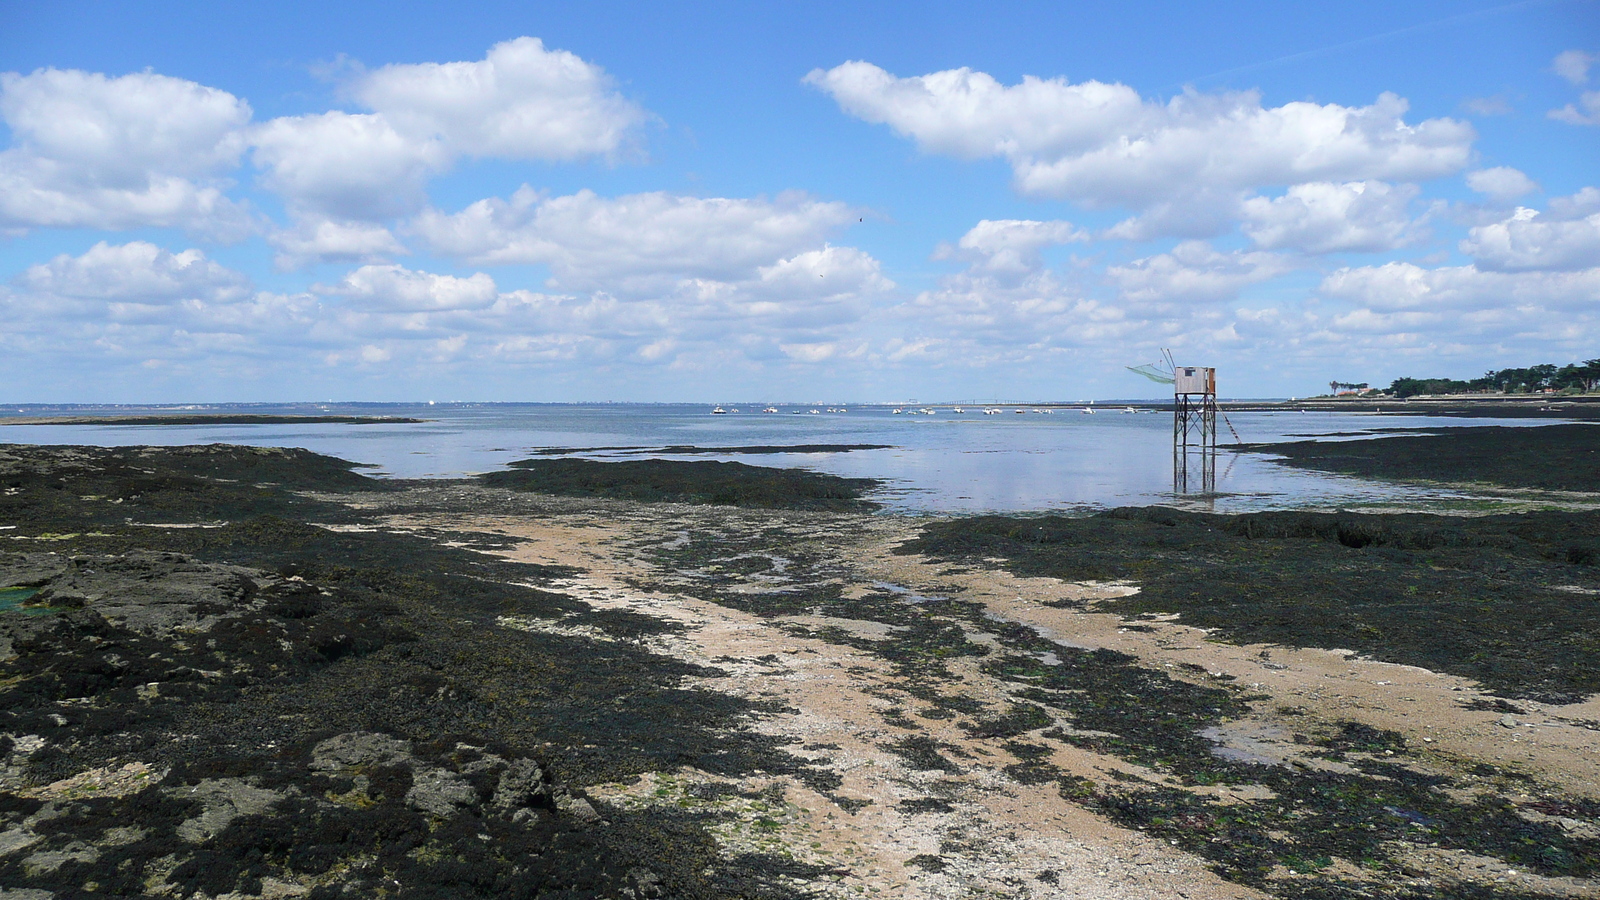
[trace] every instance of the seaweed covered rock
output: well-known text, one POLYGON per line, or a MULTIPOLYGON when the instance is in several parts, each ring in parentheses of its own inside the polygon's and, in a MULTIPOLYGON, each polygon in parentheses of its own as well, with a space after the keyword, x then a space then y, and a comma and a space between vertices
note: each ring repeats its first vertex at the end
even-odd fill
POLYGON ((1016 572, 1073 580, 1137 580, 1139 593, 1103 606, 1126 614, 1180 613, 1186 623, 1216 630, 1217 636, 1247 643, 1354 649, 1377 659, 1470 677, 1505 695, 1567 704, 1600 692, 1600 656, 1595 655, 1595 594, 1600 591, 1600 511, 1546 511, 1496 516, 1275 512, 1228 516, 1151 507, 1115 509, 1087 517, 977 517, 932 523, 899 550, 958 562, 1002 558, 1016 572))
POLYGON ((876 479, 848 478, 798 469, 784 469, 729 462, 664 460, 600 461, 570 458, 566 459, 529 459, 510 463, 511 469, 478 476, 484 484, 516 490, 571 496, 603 497, 651 502, 675 502, 767 508, 830 510, 865 510, 878 508, 876 503, 863 499, 866 493, 880 485, 876 479))
POLYGON ((654 653, 637 639, 663 627, 644 616, 592 609, 569 595, 546 589, 568 567, 496 559, 450 540, 377 528, 369 504, 388 487, 350 472, 351 464, 309 453, 223 446, 94 448, 0 446, 0 519, 8 525, 0 572, 0 894, 30 897, 177 896, 703 898, 793 895, 769 884, 768 865, 729 866, 701 819, 656 816, 589 803, 580 787, 689 763, 733 773, 804 768, 781 739, 735 728, 764 706, 684 683, 711 670, 654 653), (501 620, 568 625, 555 631, 507 628, 501 620))
POLYGON ((30 532, 36 524, 84 531, 97 525, 119 525, 130 521, 196 523, 316 510, 336 515, 338 505, 311 500, 296 491, 382 492, 396 489, 394 485, 355 474, 352 463, 295 448, 263 448, 215 444, 171 447, 117 447, 0 445, 0 516, 30 532))
MULTIPOLYGON (((285 745, 240 723, 237 742, 195 744, 193 710, 244 711, 256 690, 303 682, 328 667, 382 648, 399 634, 390 608, 305 579, 168 552, 134 551, 118 554, 0 554, 0 584, 14 602, 0 618, 0 883, 44 897, 82 894, 196 896, 280 894, 305 896, 514 897, 566 891, 572 897, 648 897, 658 895, 660 876, 596 832, 605 825, 591 804, 553 781, 544 762, 467 738, 434 735, 425 741, 370 729, 323 733, 285 745)), ((444 700, 462 710, 466 699, 444 700)))
POLYGON ((1277 455, 1276 462, 1289 466, 1377 478, 1486 483, 1512 488, 1600 493, 1600 429, 1592 422, 1527 427, 1485 426, 1439 428, 1386 429, 1388 436, 1342 441, 1310 440, 1269 444, 1242 444, 1232 448, 1277 455))
POLYGON ((335 601, 331 593, 298 579, 232 565, 207 563, 179 553, 136 551, 109 555, 0 554, 0 597, 13 596, 14 614, 0 616, 0 668, 9 687, 0 692, 0 732, 27 733, 58 719, 97 732, 121 730, 131 721, 168 705, 204 698, 223 700, 255 682, 300 675, 350 653, 370 652, 402 633, 372 604, 335 601))
POLYGON ((646 868, 608 860, 603 843, 581 833, 592 821, 563 810, 575 805, 532 758, 508 758, 467 743, 447 741, 420 744, 381 733, 347 731, 275 758, 249 775, 218 776, 200 769, 180 767, 144 782, 88 792, 57 782, 8 795, 0 808, 0 884, 67 897, 90 891, 114 895, 199 896, 276 894, 282 896, 525 897, 564 891, 575 897, 658 897, 657 877, 646 868))

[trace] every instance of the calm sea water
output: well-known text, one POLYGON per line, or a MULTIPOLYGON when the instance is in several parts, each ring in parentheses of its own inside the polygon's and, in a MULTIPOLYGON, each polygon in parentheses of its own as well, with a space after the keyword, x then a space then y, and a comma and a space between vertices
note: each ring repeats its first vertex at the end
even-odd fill
MULTIPOLYGON (((890 407, 865 406, 811 414, 808 407, 783 407, 776 415, 742 407, 738 413, 714 415, 703 405, 389 404, 327 405, 204 411, 387 415, 428 419, 420 424, 344 425, 6 426, 4 416, 22 413, 0 409, 0 442, 103 445, 227 443, 299 447, 377 467, 367 471, 397 477, 447 477, 492 470, 544 448, 791 445, 796 444, 887 444, 891 449, 837 453, 749 455, 725 454, 672 458, 735 459, 756 465, 795 466, 836 474, 884 479, 887 485, 876 497, 894 511, 926 513, 1017 512, 1158 504, 1231 511, 1409 502, 1443 505, 1473 499, 1470 494, 1395 485, 1289 469, 1260 454, 1220 452, 1216 461, 1214 494, 1176 493, 1174 487, 1170 413, 1126 413, 1102 406, 1093 415, 1071 410, 983 415, 977 407, 957 415, 946 407, 931 415, 893 414, 890 407)), ((1243 442, 1311 438, 1340 441, 1376 428, 1547 424, 1525 420, 1459 419, 1342 413, 1238 412, 1227 416, 1243 442)), ((647 450, 583 452, 591 458, 637 458, 654 455, 647 450)))

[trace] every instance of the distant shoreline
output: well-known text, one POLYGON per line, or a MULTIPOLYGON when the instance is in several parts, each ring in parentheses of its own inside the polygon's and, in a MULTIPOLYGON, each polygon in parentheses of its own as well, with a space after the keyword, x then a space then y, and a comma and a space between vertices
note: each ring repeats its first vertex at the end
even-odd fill
POLYGON ((207 414, 184 413, 168 415, 127 415, 0 418, 0 425, 98 425, 143 426, 240 424, 418 424, 429 420, 407 417, 382 416, 314 415, 233 414, 207 414))
MULTIPOLYGON (((1218 408, 1223 412, 1329 412, 1479 418, 1559 418, 1600 420, 1600 396, 1560 397, 1522 395, 1492 398, 1447 396, 1402 399, 1342 399, 1322 398, 1302 400, 1218 400, 1218 408)), ((1170 411, 1173 402, 1145 400, 1089 404, 996 404, 1004 409, 1019 406, 1046 408, 1094 408, 1107 413, 1123 408, 1157 411, 1170 411)))
MULTIPOLYGON (((1547 395, 1444 395, 1408 398, 1315 398, 1299 400, 1222 399, 1217 402, 1222 412, 1332 412, 1379 415, 1406 415, 1466 418, 1528 418, 1600 420, 1600 395, 1567 396, 1547 395)), ((433 420, 406 416, 329 414, 186 412, 85 414, 0 416, 0 425, 113 425, 136 426, 280 424, 417 424, 433 420)), ((1129 410, 1144 412, 1164 412, 1172 410, 1172 400, 1122 400, 964 403, 937 402, 905 405, 909 412, 924 409, 943 411, 963 408, 971 415, 984 409, 1012 411, 1092 411, 1109 414, 1129 410)), ((892 404, 866 404, 875 408, 892 404)))
POLYGON ((1423 415, 1427 416, 1511 418, 1534 417, 1561 417, 1577 419, 1600 419, 1600 396, 1556 397, 1548 395, 1522 395, 1489 398, 1481 396, 1468 398, 1458 396, 1416 397, 1408 399, 1372 399, 1344 400, 1331 398, 1260 403, 1220 401, 1218 406, 1226 411, 1280 411, 1303 409, 1307 411, 1423 415))

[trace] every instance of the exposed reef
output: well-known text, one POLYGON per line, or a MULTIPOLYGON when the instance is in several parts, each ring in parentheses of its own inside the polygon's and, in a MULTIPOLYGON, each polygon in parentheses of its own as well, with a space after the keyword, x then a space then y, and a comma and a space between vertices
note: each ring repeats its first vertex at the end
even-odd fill
POLYGON ((1398 429, 1380 429, 1396 436, 1342 441, 1305 441, 1269 444, 1240 444, 1225 448, 1278 455, 1284 465, 1375 478, 1494 484, 1503 487, 1593 493, 1600 493, 1600 425, 1585 423, 1523 427, 1493 426, 1398 429))
POLYGON ((598 612, 543 585, 569 569, 506 562, 414 535, 367 529, 351 507, 289 489, 385 494, 397 486, 355 476, 346 463, 303 452, 231 447, 117 448, 6 446, 0 454, 0 602, 0 711, 0 884, 38 896, 279 894, 311 896, 516 897, 784 896, 762 862, 718 859, 701 820, 595 811, 580 786, 688 764, 721 771, 804 771, 779 741, 730 728, 761 711, 759 705, 680 685, 711 671, 650 653, 636 639, 667 627, 644 616, 598 612), (495 627, 505 616, 557 620, 607 639, 495 627), (307 518, 347 523, 338 529, 309 524, 307 518))
POLYGON ((1126 614, 1180 613, 1184 621, 1238 642, 1356 650, 1377 659, 1473 677, 1508 697, 1534 697, 1560 703, 1600 691, 1600 602, 1600 511, 1549 512, 1477 517, 1424 515, 1278 512, 1231 516, 1151 508, 1113 510, 1088 517, 982 517, 933 523, 900 550, 968 563, 999 557, 1017 573, 1076 581, 1117 579, 1138 582, 1139 593, 1107 605, 1126 614))
POLYGON ((509 463, 511 470, 486 473, 478 477, 486 485, 516 490, 579 497, 601 497, 652 502, 679 502, 763 508, 830 510, 869 510, 879 505, 862 497, 881 483, 875 479, 843 477, 801 470, 751 466, 738 462, 647 460, 604 462, 580 459, 529 459, 509 463))
POLYGON ((864 450, 893 449, 893 445, 873 444, 793 444, 789 445, 761 445, 702 447, 690 445, 646 446, 640 445, 573 448, 550 447, 531 451, 537 456, 561 456, 605 452, 609 453, 624 452, 654 455, 744 455, 840 453, 864 450))

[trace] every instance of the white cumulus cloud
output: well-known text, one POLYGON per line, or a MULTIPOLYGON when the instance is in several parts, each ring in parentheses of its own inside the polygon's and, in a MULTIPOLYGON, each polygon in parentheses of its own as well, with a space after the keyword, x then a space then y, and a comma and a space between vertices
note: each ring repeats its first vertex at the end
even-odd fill
POLYGON ((1408 205, 1421 191, 1414 185, 1392 185, 1379 181, 1337 183, 1317 182, 1295 185, 1279 198, 1254 197, 1242 203, 1242 229, 1260 247, 1271 249, 1293 249, 1316 254, 1346 251, 1371 252, 1396 249, 1420 238, 1419 228, 1408 213, 1408 205))
POLYGON ((400 132, 417 142, 439 141, 452 152, 471 156, 532 160, 569 160, 613 154, 623 147, 633 131, 650 117, 639 107, 619 94, 602 68, 567 51, 546 49, 538 38, 522 37, 493 46, 482 61, 387 65, 358 79, 350 91, 357 100, 385 118, 400 132))
POLYGON ((1511 167, 1501 166, 1466 173, 1466 182, 1469 188, 1498 202, 1513 200, 1539 190, 1539 185, 1521 171, 1511 167))
POLYGON ((114 78, 76 70, 41 69, 30 74, 0 73, 0 112, 12 134, 13 146, 0 154, 0 227, 56 226, 119 229, 146 226, 170 226, 218 236, 239 237, 251 227, 245 210, 224 196, 224 175, 235 167, 246 145, 243 130, 251 115, 248 104, 229 93, 188 81, 147 72, 114 78))
POLYGON ((894 311, 896 337, 883 343, 880 351, 888 364, 973 369, 1004 367, 1008 380, 1026 378, 1059 365, 1060 354, 1069 353, 1078 363, 1103 355, 1106 348, 1127 346, 1131 341, 1146 339, 1157 333, 1156 323, 1125 306, 1102 302, 1086 296, 1082 286, 1044 266, 1024 274, 987 269, 976 260, 967 271, 942 277, 935 289, 921 292, 908 304, 894 311))
POLYGON ((250 105, 226 91, 150 72, 115 77, 74 70, 40 69, 30 74, 0 73, 0 116, 11 131, 12 146, 0 152, 0 232, 38 226, 103 228, 180 227, 208 237, 239 239, 259 229, 246 207, 227 196, 245 152, 260 171, 260 184, 284 198, 293 219, 306 221, 277 238, 285 264, 370 258, 395 251, 375 230, 356 226, 414 213, 425 206, 428 181, 451 168, 461 157, 555 161, 619 157, 651 116, 621 95, 601 68, 566 51, 548 49, 536 38, 524 37, 495 45, 480 61, 391 65, 361 74, 347 85, 347 97, 369 110, 313 112, 252 124, 250 105))
POLYGON ((1530 208, 1519 208, 1505 220, 1471 229, 1467 238, 1460 243, 1461 251, 1473 256, 1479 269, 1493 271, 1569 271, 1600 267, 1600 210, 1593 210, 1600 193, 1589 187, 1584 192, 1551 205, 1551 211, 1542 213, 1530 208))
POLYGON ((143 240, 117 245, 100 242, 79 256, 61 254, 46 263, 29 267, 16 279, 17 286, 37 296, 84 301, 113 301, 152 304, 166 304, 184 300, 231 302, 245 297, 249 290, 248 278, 209 259, 197 248, 174 253, 143 240))
POLYGON ((1185 241, 1174 247, 1172 251, 1137 260, 1127 265, 1107 267, 1107 277, 1117 285, 1123 299, 1137 303, 1166 303, 1178 301, 1217 301, 1231 298, 1246 286, 1268 280, 1293 269, 1293 263, 1281 254, 1258 251, 1218 251, 1204 241, 1185 241))
POLYGON ((268 242, 279 251, 274 260, 279 269, 294 269, 313 262, 338 261, 380 262, 396 256, 406 255, 407 251, 387 228, 375 223, 333 219, 313 215, 299 217, 292 228, 275 231, 267 236, 268 242))
MULTIPOLYGON (((873 298, 891 292, 896 285, 882 274, 879 261, 857 248, 827 246, 818 250, 809 250, 758 268, 754 277, 727 284, 724 293, 732 302, 725 308, 742 318, 759 320, 763 329, 780 329, 793 338, 796 329, 817 329, 846 324, 860 318, 873 298)), ((711 321, 720 321, 724 316, 711 307, 711 321)))
POLYGON ((1591 306, 1600 289, 1600 268, 1568 272, 1509 272, 1489 271, 1473 266, 1426 268, 1407 262, 1394 262, 1378 266, 1341 269, 1325 277, 1318 291, 1325 296, 1342 299, 1377 312, 1421 311, 1443 313, 1502 308, 1575 309, 1591 306))
POLYGON ((64 164, 76 166, 110 182, 138 183, 154 168, 173 175, 198 177, 233 168, 245 146, 240 130, 252 115, 248 104, 226 92, 181 79, 145 72, 116 78, 75 70, 41 69, 29 75, 0 73, 0 110, 21 149, 64 164))
POLYGON ((853 60, 829 70, 815 69, 803 79, 831 95, 847 113, 870 122, 887 124, 902 136, 914 139, 923 150, 969 159, 997 156, 1019 159, 1062 156, 1087 151, 1103 144, 1108 135, 1131 132, 1143 124, 1149 112, 1137 92, 1127 86, 1093 81, 1073 85, 1062 79, 1025 78, 1021 84, 1007 87, 986 73, 964 68, 901 79, 870 63, 853 60))
POLYGON ((1089 234, 1066 221, 1004 220, 985 220, 979 222, 953 246, 945 244, 936 249, 934 259, 964 259, 973 263, 973 268, 995 272, 1026 273, 1038 269, 1041 264, 1040 251, 1045 247, 1089 240, 1089 234))
POLYGON ((1254 92, 1207 94, 1189 91, 1164 103, 1145 99, 1125 85, 1032 78, 1008 87, 985 73, 960 68, 912 78, 899 78, 867 62, 849 62, 829 70, 813 70, 805 80, 831 95, 847 113, 867 121, 887 124, 926 151, 965 158, 1002 157, 1012 165, 1017 188, 1025 193, 1067 199, 1096 206, 1117 205, 1140 209, 1187 197, 1209 207, 1259 188, 1322 181, 1418 181, 1460 171, 1469 163, 1475 133, 1469 124, 1446 118, 1406 123, 1407 101, 1388 92, 1366 107, 1297 102, 1266 108, 1254 92))
POLYGON ((365 265, 349 273, 335 286, 320 285, 312 289, 322 294, 339 296, 357 307, 384 312, 423 312, 488 308, 499 298, 495 283, 487 274, 477 273, 465 278, 410 270, 398 265, 365 265))
POLYGON ((328 111, 324 114, 276 118, 256 128, 252 134, 254 161, 265 170, 265 186, 284 196, 293 208, 339 218, 386 218, 411 212, 424 205, 426 180, 446 168, 450 157, 436 141, 417 141, 400 134, 382 116, 328 111))
POLYGON ((415 212, 425 205, 428 180, 447 170, 461 157, 557 161, 616 156, 649 115, 617 93, 602 69, 566 51, 548 50, 537 38, 525 37, 495 45, 481 61, 388 65, 359 77, 348 87, 352 99, 372 111, 364 113, 335 112, 278 118, 257 126, 251 133, 254 162, 264 170, 263 185, 283 196, 295 211, 330 218, 376 221, 415 212))
POLYGON ((1580 94, 1577 104, 1569 104, 1548 113, 1549 118, 1569 124, 1578 125, 1600 125, 1600 91, 1587 91, 1580 94))
MULTIPOLYGON (((1549 118, 1575 125, 1600 125, 1600 91, 1583 91, 1575 105, 1571 103, 1547 113, 1549 118)), ((1553 61, 1552 68, 1561 77, 1574 86, 1581 86, 1589 83, 1589 71, 1592 65, 1600 60, 1600 56, 1575 49, 1559 53, 1553 61)))
POLYGON ((492 198, 480 201, 453 215, 430 209, 411 222, 411 230, 434 251, 476 264, 544 263, 553 270, 555 286, 568 290, 657 291, 684 278, 730 280, 745 277, 756 267, 815 245, 854 217, 852 209, 843 203, 820 201, 798 193, 783 194, 774 199, 700 198, 656 192, 605 198, 587 190, 570 195, 549 198, 525 187, 508 199, 492 198))
POLYGON ((325 358, 332 364, 365 362, 359 347, 416 348, 405 353, 445 354, 448 358, 544 365, 581 359, 661 366, 695 366, 716 358, 734 365, 786 355, 779 344, 837 347, 872 310, 872 306, 895 291, 876 260, 856 248, 826 246, 755 267, 736 280, 686 279, 659 293, 623 299, 602 290, 581 294, 541 293, 523 290, 499 292, 490 276, 480 273, 464 278, 410 270, 396 265, 359 267, 336 284, 315 286, 314 293, 342 301, 329 309, 314 333, 330 348, 325 358))
POLYGON ((23 271, 9 288, 0 288, 0 309, 7 323, 4 339, 12 347, 28 347, 36 364, 47 365, 62 378, 73 378, 83 370, 102 380, 120 365, 146 371, 152 366, 201 361, 212 376, 235 377, 257 365, 249 360, 274 359, 277 363, 305 346, 321 310, 315 298, 305 294, 277 294, 254 291, 245 275, 221 265, 194 248, 174 252, 142 240, 123 244, 99 243, 77 257, 64 254, 23 271))
POLYGON ((1553 59, 1552 68, 1558 75, 1573 85, 1581 85, 1588 82, 1589 69, 1595 62, 1600 61, 1600 57, 1584 51, 1574 49, 1562 52, 1553 59))

